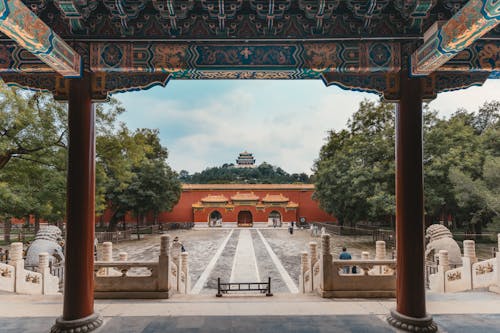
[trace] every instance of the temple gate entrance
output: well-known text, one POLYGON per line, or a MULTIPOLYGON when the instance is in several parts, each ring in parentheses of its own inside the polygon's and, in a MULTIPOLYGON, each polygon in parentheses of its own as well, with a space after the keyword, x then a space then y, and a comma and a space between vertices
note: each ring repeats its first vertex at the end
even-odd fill
POLYGON ((238 226, 241 227, 252 227, 253 225, 253 219, 252 215, 250 211, 240 211, 238 214, 238 226))
POLYGON ((208 224, 209 222, 209 227, 220 226, 222 226, 222 215, 219 211, 215 210, 209 215, 209 219, 208 224))
POLYGON ((269 214, 268 221, 268 225, 272 225, 274 227, 280 227, 282 223, 281 216, 281 214, 277 211, 273 211, 269 214))

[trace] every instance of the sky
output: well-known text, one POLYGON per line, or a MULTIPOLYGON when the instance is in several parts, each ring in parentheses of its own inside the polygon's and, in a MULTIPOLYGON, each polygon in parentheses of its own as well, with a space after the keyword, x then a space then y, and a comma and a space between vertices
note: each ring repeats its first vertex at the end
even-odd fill
MULTIPOLYGON (((311 169, 329 130, 339 130, 346 127, 347 120, 357 109, 363 99, 376 101, 380 98, 374 94, 347 91, 334 86, 327 87, 319 80, 176 80, 171 80, 166 87, 155 87, 145 91, 131 92, 114 95, 127 110, 120 118, 130 128, 159 128, 162 143, 169 151, 168 163, 175 171, 186 170, 192 173, 201 171, 209 167, 220 166, 225 163, 234 163, 239 153, 245 151, 253 153, 257 164, 265 162, 281 167, 289 173, 305 172, 311 175, 311 169)), ((482 87, 472 87, 461 91, 441 93, 430 104, 431 109, 438 110, 440 116, 447 117, 461 107, 474 112, 486 101, 500 100, 500 80, 487 80, 482 87)))

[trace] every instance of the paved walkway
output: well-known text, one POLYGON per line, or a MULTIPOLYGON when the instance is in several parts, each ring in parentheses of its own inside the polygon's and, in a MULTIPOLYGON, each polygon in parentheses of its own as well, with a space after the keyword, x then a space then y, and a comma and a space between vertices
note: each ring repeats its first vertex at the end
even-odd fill
POLYGON ((241 229, 239 235, 239 237, 231 273, 230 282, 260 282, 260 275, 257 267, 257 263, 251 234, 248 229, 241 229))
MULTIPOLYGON (((340 300, 324 299, 310 295, 278 294, 272 297, 258 296, 238 296, 217 298, 213 296, 196 296, 176 295, 168 300, 97 300, 94 308, 105 317, 105 325, 100 332, 139 332, 143 333, 174 332, 192 333, 199 332, 355 332, 396 332, 384 320, 390 308, 395 307, 394 300, 340 300)), ((492 293, 480 292, 443 295, 429 295, 427 305, 428 311, 432 313, 442 333, 500 332, 500 296, 492 293)), ((62 296, 30 296, 6 294, 0 294, 0 333, 23 333, 48 332, 55 318, 62 313, 62 296)))

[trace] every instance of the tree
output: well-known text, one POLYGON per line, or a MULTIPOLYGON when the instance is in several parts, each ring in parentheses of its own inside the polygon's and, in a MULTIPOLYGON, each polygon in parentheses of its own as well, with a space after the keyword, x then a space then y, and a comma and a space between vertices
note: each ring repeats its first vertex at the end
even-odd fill
POLYGON ((319 158, 315 163, 315 180, 316 190, 314 196, 319 202, 321 207, 330 214, 334 214, 342 225, 348 222, 352 223, 365 220, 380 221, 391 220, 395 210, 394 197, 395 186, 394 175, 394 105, 383 103, 376 103, 365 100, 360 103, 359 109, 351 118, 348 123, 348 129, 336 132, 331 130, 325 144, 320 151, 319 158))
POLYGON ((285 183, 311 183, 308 175, 304 173, 291 175, 279 167, 274 166, 266 162, 264 162, 254 168, 237 168, 232 164, 225 164, 221 167, 208 168, 201 172, 194 173, 193 175, 189 175, 186 171, 180 173, 180 180, 186 183, 242 183, 265 184, 276 183, 280 184, 285 183))
POLYGON ((158 216, 161 211, 171 211, 174 205, 178 202, 181 192, 181 186, 176 173, 172 171, 170 167, 162 160, 149 160, 145 159, 140 165, 135 168, 135 175, 133 180, 126 191, 129 200, 132 204, 130 208, 139 220, 149 212, 152 212, 154 216, 154 223, 157 224, 158 220, 158 216))
MULTIPOLYGON (((108 226, 108 230, 114 230, 119 222, 126 217, 127 212, 132 211, 138 219, 150 211, 157 216, 162 207, 170 209, 179 199, 175 185, 178 181, 178 176, 168 166, 165 161, 168 156, 168 150, 161 145, 158 130, 139 129, 132 133, 124 124, 114 131, 108 131, 103 135, 97 136, 97 167, 96 178, 99 201, 97 212, 102 212, 106 209, 111 209, 112 215, 108 226), (167 186, 161 189, 156 186, 167 186), (148 171, 154 174, 148 175, 148 171), (161 178, 154 179, 157 176, 161 178)), ((178 191, 180 197, 180 184, 178 191)))
POLYGON ((3 82, 0 87, 0 171, 13 159, 22 159, 41 164, 51 164, 46 159, 54 149, 66 147, 66 131, 67 117, 64 106, 53 99, 51 95, 39 92, 27 92, 20 89, 7 87, 3 82))

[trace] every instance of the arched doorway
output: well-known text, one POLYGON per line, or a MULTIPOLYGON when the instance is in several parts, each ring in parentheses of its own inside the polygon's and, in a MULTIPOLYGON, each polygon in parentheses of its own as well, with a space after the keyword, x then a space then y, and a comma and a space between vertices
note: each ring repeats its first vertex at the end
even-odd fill
POLYGON ((272 225, 274 227, 280 227, 282 223, 281 216, 281 214, 277 211, 273 211, 269 214, 268 219, 268 225, 272 225))
POLYGON ((219 211, 215 210, 216 211, 211 212, 210 216, 209 214, 209 219, 208 223, 209 227, 220 226, 222 226, 222 215, 219 211))
POLYGON ((238 214, 238 226, 241 227, 251 227, 253 224, 253 219, 252 215, 250 211, 240 211, 238 214))

